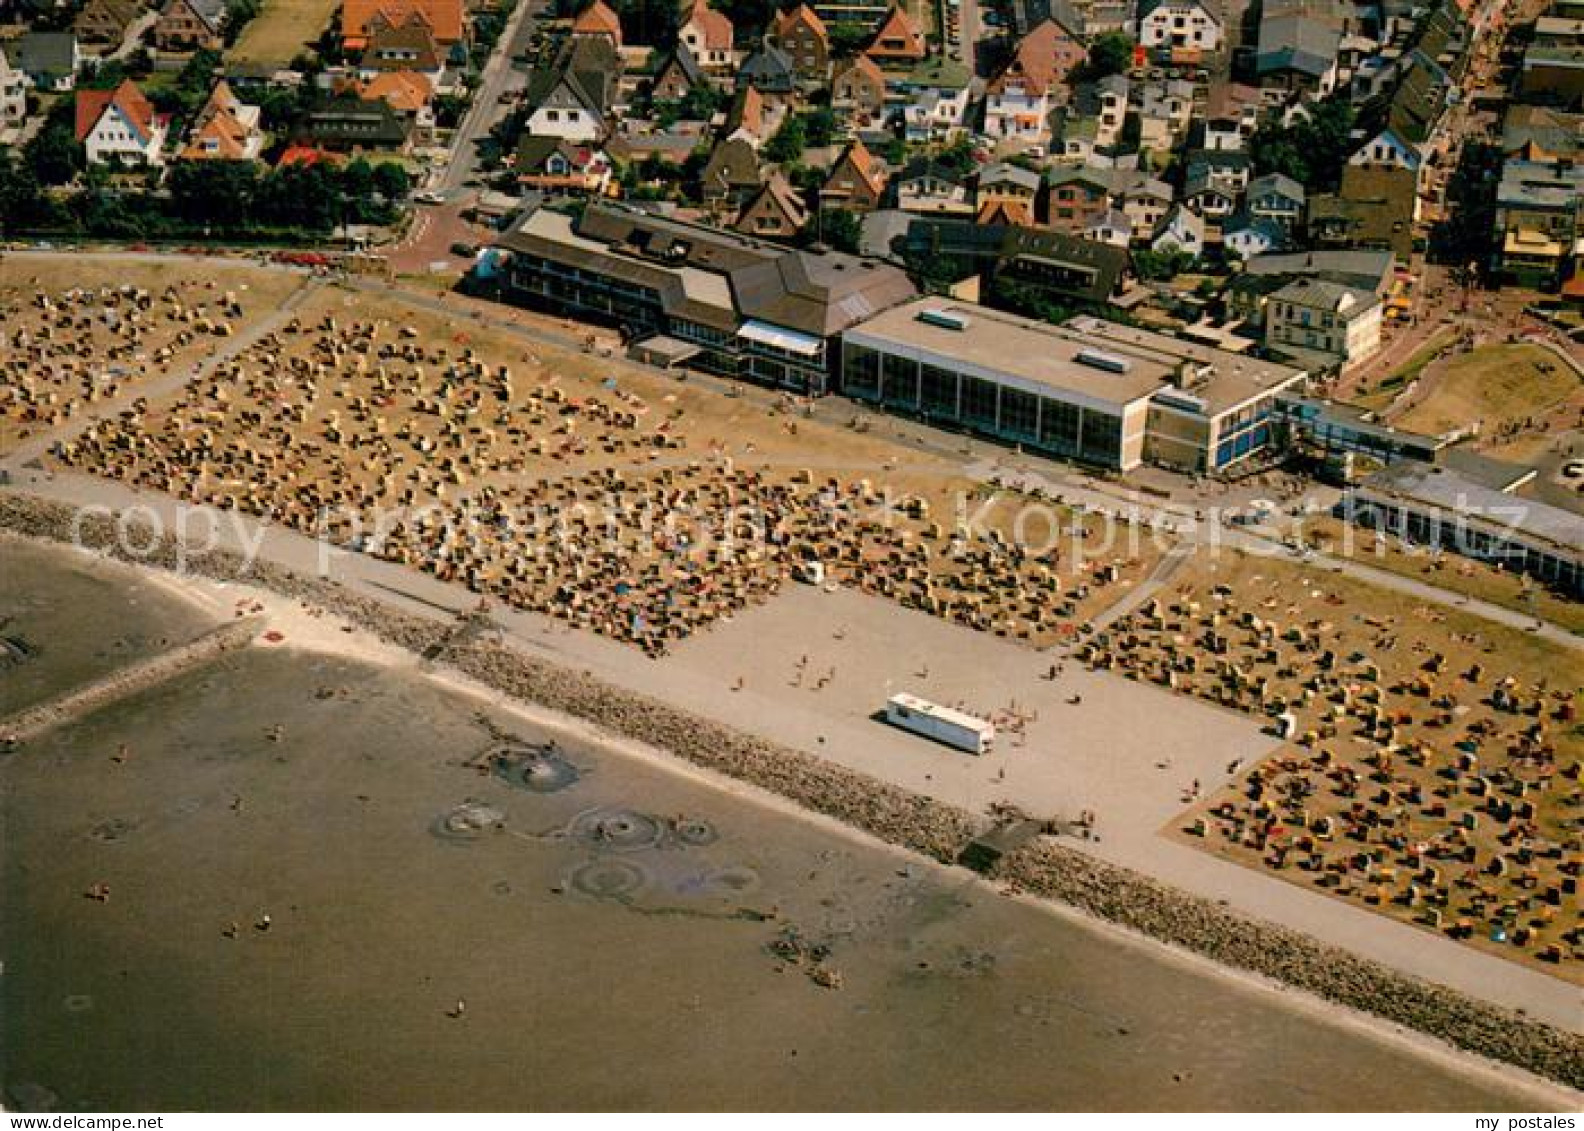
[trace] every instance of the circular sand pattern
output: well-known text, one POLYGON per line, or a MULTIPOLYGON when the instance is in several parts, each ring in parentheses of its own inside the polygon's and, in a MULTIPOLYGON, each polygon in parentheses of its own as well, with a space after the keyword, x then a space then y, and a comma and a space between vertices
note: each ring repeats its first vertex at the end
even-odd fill
POLYGON ((570 835, 600 849, 621 852, 635 851, 651 848, 658 844, 664 832, 663 822, 651 815, 623 808, 601 808, 587 811, 575 817, 568 829, 570 835))
POLYGON ((570 880, 570 886, 576 890, 599 899, 621 899, 636 893, 647 885, 650 879, 644 870, 630 861, 605 859, 586 863, 575 871, 570 880))
POLYGON ((434 834, 442 839, 464 841, 477 839, 487 832, 504 825, 506 817, 503 811, 470 798, 437 818, 432 827, 434 834))
POLYGON ((491 752, 489 757, 497 775, 510 784, 537 793, 556 793, 573 785, 581 778, 581 771, 556 750, 554 743, 538 747, 530 747, 514 745, 503 746, 491 752))
POLYGON ((708 822, 695 818, 681 818, 675 824, 674 829, 677 840, 686 846, 699 847, 715 843, 719 837, 717 830, 708 822))
POLYGON ((703 883, 703 890, 710 895, 731 896, 742 895, 757 889, 760 883, 760 877, 754 870, 745 866, 729 866, 717 870, 707 875, 703 883))

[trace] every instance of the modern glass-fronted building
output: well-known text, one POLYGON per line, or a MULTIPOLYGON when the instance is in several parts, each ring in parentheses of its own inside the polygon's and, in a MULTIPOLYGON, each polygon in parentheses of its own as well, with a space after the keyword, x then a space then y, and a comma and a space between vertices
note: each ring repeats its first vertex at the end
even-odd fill
POLYGON ((1272 419, 1277 392, 1303 381, 1304 372, 1087 317, 1055 326, 967 303, 936 298, 915 300, 868 320, 843 334, 839 391, 856 399, 1042 453, 1124 471, 1148 462, 1200 471, 1224 471, 1271 447, 1277 438, 1272 419))

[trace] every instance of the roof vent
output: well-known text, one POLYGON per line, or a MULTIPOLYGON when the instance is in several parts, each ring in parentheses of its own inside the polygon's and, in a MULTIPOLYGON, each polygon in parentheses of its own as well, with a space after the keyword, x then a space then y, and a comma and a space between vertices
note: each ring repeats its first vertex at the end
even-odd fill
POLYGON ((959 332, 965 331, 969 325, 969 318, 964 314, 956 310, 936 309, 925 309, 918 314, 917 320, 928 325, 959 332))
POLYGON ((1079 363, 1116 374, 1125 374, 1130 371, 1132 363, 1129 359, 1089 348, 1083 348, 1077 354, 1075 360, 1079 363))

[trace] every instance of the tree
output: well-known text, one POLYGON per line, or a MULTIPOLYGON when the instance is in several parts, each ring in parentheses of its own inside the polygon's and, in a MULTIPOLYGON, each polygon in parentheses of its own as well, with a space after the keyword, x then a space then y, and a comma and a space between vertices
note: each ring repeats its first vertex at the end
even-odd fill
POLYGON ((411 179, 406 169, 398 163, 386 161, 375 166, 373 173, 374 190, 388 201, 394 202, 405 198, 411 186, 411 179))
POLYGON ((77 142, 73 128, 52 119, 24 148, 24 159, 28 169, 39 184, 49 186, 69 184, 86 164, 83 146, 77 142))
POLYGON ((1109 32, 1098 36, 1090 46, 1087 59, 1074 68, 1073 81, 1096 81, 1117 74, 1125 73, 1131 66, 1134 49, 1134 41, 1122 32, 1109 32))
POLYGON ((1340 183, 1342 169, 1350 150, 1350 134, 1356 114, 1347 99, 1331 99, 1312 106, 1307 116, 1296 119, 1290 127, 1273 120, 1260 124, 1250 140, 1250 154, 1256 174, 1281 173, 1299 182, 1312 193, 1334 190, 1340 183))
POLYGON ((807 142, 807 132, 804 117, 794 114, 787 117, 777 131, 766 144, 764 148, 765 157, 774 163, 787 164, 796 161, 802 154, 807 142))
POLYGON ((823 211, 820 222, 820 233, 824 242, 835 250, 855 255, 860 251, 861 229, 861 219, 856 213, 842 208, 823 211))
POLYGON ((1141 249, 1133 253, 1133 264, 1136 272, 1140 278, 1148 281, 1169 280, 1189 269, 1195 261, 1194 255, 1174 247, 1167 251, 1158 252, 1151 249, 1141 249))
POLYGON ((805 145, 814 148, 822 148, 832 144, 838 124, 835 112, 827 106, 812 110, 804 116, 805 128, 805 145))
POLYGON ((227 230, 243 229, 258 221, 256 202, 259 186, 259 177, 255 165, 249 161, 208 160, 204 161, 181 161, 173 164, 166 180, 173 215, 189 222, 227 230))
POLYGON ((260 8, 260 0, 228 0, 226 7, 226 18, 224 34, 224 42, 228 47, 235 44, 245 26, 258 15, 260 8))

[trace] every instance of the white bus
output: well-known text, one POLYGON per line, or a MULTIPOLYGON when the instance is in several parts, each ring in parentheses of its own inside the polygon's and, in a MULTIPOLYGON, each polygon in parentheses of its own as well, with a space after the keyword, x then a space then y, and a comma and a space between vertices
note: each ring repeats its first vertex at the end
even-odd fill
POLYGON ((964 712, 934 704, 911 694, 899 693, 889 698, 886 705, 886 720, 891 724, 976 755, 986 753, 993 743, 995 732, 994 724, 964 712))

